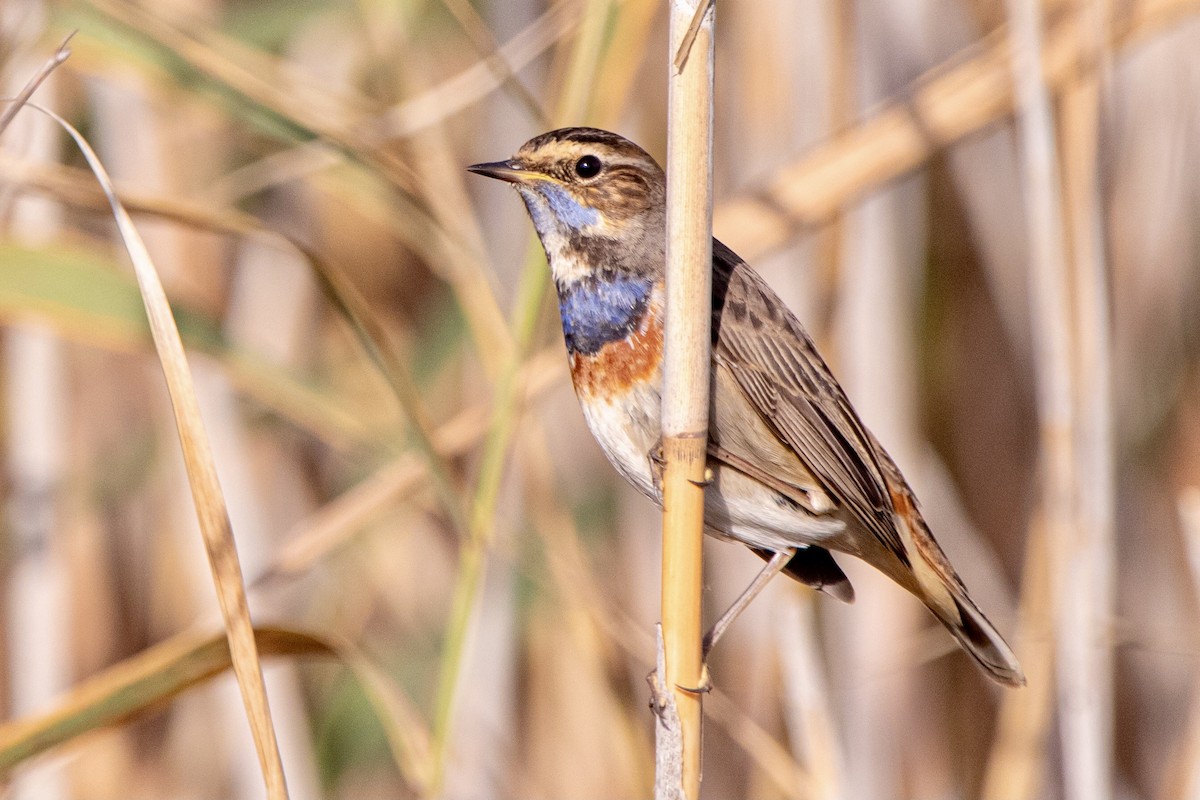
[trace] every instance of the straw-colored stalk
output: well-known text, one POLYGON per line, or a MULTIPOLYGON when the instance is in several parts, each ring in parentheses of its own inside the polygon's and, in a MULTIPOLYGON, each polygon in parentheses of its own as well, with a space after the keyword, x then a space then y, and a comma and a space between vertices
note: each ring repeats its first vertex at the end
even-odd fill
MULTIPOLYGON (((1159 796, 1171 800, 1193 800, 1200 797, 1200 693, 1193 684, 1193 694, 1186 727, 1175 748, 1169 765, 1165 787, 1159 796)), ((1194 592, 1200 596, 1200 488, 1192 485, 1182 489, 1177 500, 1177 507, 1188 558, 1188 564, 1194 592)))
POLYGON ((699 798, 701 758, 701 619, 703 510, 709 404, 711 284, 713 42, 714 12, 712 3, 679 1, 671 3, 669 44, 670 64, 668 125, 666 322, 664 350, 663 457, 663 534, 662 601, 663 654, 660 678, 666 708, 657 725, 659 752, 656 798, 699 798), (678 785, 664 778, 679 775, 678 785))
POLYGON ((1074 314, 1072 360, 1075 388, 1076 535, 1064 551, 1058 602, 1058 678, 1061 710, 1065 775, 1068 796, 1095 798, 1111 796, 1113 737, 1113 640, 1109 627, 1115 610, 1114 575, 1115 490, 1110 327, 1108 281, 1101 226, 1098 157, 1101 91, 1108 61, 1104 33, 1108 26, 1107 0, 1088 0, 1084 4, 1084 36, 1091 40, 1088 61, 1102 67, 1088 72, 1065 93, 1061 107, 1061 130, 1064 215, 1074 314))
POLYGON ((1016 644, 1027 679, 1027 687, 1020 691, 1006 692, 1001 701, 995 733, 980 795, 983 800, 1029 800, 1041 796, 1047 754, 1046 741, 1049 734, 1053 696, 1054 655, 1051 612, 1052 608, 1049 543, 1047 527, 1039 514, 1030 525, 1025 554, 1020 604, 1020 619, 1016 644))
MULTIPOLYGON (((1038 54, 1042 52, 1039 7, 1033 0, 1008 0, 1014 39, 1013 74, 1022 113, 1019 122, 1031 237, 1031 287, 1043 471, 1043 503, 1052 556, 1053 610, 1056 620, 1058 709, 1063 753, 1064 795, 1067 799, 1111 797, 1110 666, 1096 646, 1111 582, 1103 565, 1105 541, 1111 522, 1111 468, 1107 450, 1106 346, 1103 282, 1096 268, 1098 254, 1094 220, 1094 131, 1075 135, 1080 152, 1068 161, 1068 173, 1075 178, 1066 195, 1075 217, 1074 238, 1068 239, 1060 197, 1060 170, 1050 96, 1038 54), (1074 244, 1080 269, 1079 293, 1073 297, 1067 244, 1074 244), (1076 388, 1085 376, 1088 390, 1106 395, 1084 403, 1076 388), (1101 485, 1084 489, 1091 480, 1101 485)), ((1080 121, 1080 114, 1095 115, 1095 100, 1083 96, 1085 106, 1072 103, 1076 130, 1093 127, 1080 121)))

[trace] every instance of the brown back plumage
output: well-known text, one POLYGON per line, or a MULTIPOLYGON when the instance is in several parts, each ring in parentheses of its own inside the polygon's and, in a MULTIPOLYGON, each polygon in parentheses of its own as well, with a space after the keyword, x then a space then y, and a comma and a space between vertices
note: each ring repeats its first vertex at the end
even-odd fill
MULTIPOLYGON (((996 681, 1009 685, 1022 685, 1025 679, 1011 649, 975 604, 922 518, 914 496, 895 463, 863 424, 801 324, 760 277, 728 248, 714 239, 713 359, 732 374, 744 399, 802 464, 801 475, 814 477, 848 515, 848 523, 863 532, 847 531, 837 547, 865 559, 919 598, 996 681)), ((816 562, 821 576, 831 575, 821 560, 816 562)), ((787 480, 776 473, 771 480, 787 480)), ((802 571, 809 562, 797 564, 802 571)))

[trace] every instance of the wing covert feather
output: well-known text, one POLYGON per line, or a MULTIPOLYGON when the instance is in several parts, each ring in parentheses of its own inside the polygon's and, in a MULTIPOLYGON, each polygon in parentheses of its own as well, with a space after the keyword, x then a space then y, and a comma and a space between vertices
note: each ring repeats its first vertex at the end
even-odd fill
POLYGON ((830 494, 857 516, 865 526, 907 563, 907 553, 892 520, 893 505, 872 439, 800 323, 761 278, 730 250, 714 238, 713 313, 714 358, 726 365, 748 402, 830 494))

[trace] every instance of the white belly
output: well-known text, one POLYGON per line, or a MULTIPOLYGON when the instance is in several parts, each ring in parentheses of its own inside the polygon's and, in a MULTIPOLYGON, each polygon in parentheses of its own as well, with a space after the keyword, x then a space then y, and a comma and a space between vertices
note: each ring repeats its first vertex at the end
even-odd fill
MULTIPOLYGON (((806 545, 828 545, 845 530, 844 523, 831 515, 814 515, 780 500, 773 490, 729 467, 717 467, 712 484, 706 489, 705 518, 707 532, 720 538, 733 539, 757 547, 775 550, 806 545)), ((638 490, 661 506, 661 494, 652 471, 650 456, 660 445, 661 396, 655 384, 645 383, 619 397, 580 403, 590 430, 617 471, 638 490)))
POLYGON ((646 383, 625 393, 618 398, 597 399, 581 403, 585 419, 593 435, 614 467, 625 479, 646 496, 661 504, 650 464, 650 455, 658 447, 660 436, 661 397, 656 386, 646 383))

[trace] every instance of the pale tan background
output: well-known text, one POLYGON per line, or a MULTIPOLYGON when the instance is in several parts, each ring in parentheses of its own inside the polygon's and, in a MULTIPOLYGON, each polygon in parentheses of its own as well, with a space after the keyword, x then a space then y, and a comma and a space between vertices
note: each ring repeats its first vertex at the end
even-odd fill
MULTIPOLYGON (((906 471, 942 544, 1025 664, 1031 685, 1018 693, 991 686, 912 598, 845 558, 860 599, 850 608, 778 580, 713 654, 704 775, 706 798, 1200 798, 1197 601, 1200 572, 1200 412, 1197 241, 1200 200, 1200 3, 1179 1, 1006 3, 983 0, 766 0, 717 4, 716 234, 753 261, 813 332, 864 418, 906 471), (1035 114, 1019 126, 1009 112, 1022 54, 1041 45, 1060 58, 1016 93, 1035 114), (1048 450, 1041 429, 1057 385, 1077 449, 1048 450), (1046 504, 1045 469, 1064 453, 1065 505, 1046 504), (983 80, 966 103, 920 88, 983 80), (1036 275, 1051 289, 1063 273, 1064 297, 1039 306, 1036 275)), ((665 157, 665 4, 658 0, 265 2, 68 2, 3 4, 0 67, 10 96, 74 27, 73 57, 36 96, 83 128, 126 195, 182 320, 258 621, 335 634, 359 644, 412 707, 394 726, 446 743, 417 762, 446 775, 441 797, 567 799, 647 797, 653 756, 646 683, 657 604, 657 511, 619 482, 586 432, 572 395, 541 254, 517 197, 462 167, 507 156, 532 135, 559 124, 601 124, 665 157), (387 334, 443 447, 453 503, 428 488, 407 415, 298 250, 268 231, 291 238, 349 278, 387 334), (469 510, 493 481, 498 493, 471 570, 450 505, 469 510), (455 586, 475 599, 466 616, 450 621, 455 586)), ((190 626, 220 630, 163 386, 127 266, 76 152, 27 111, 3 137, 0 261, 0 488, 5 572, 0 683, 7 718, 51 707, 64 688, 190 626)), ((234 683, 227 675, 119 728, 92 735, 20 769, 10 791, 20 798, 259 798, 262 783, 234 683)), ((293 798, 438 796, 412 764, 398 766, 361 686, 335 661, 275 661, 267 676, 293 798)), ((760 563, 738 547, 711 543, 706 578, 710 616, 731 600, 760 563)))

